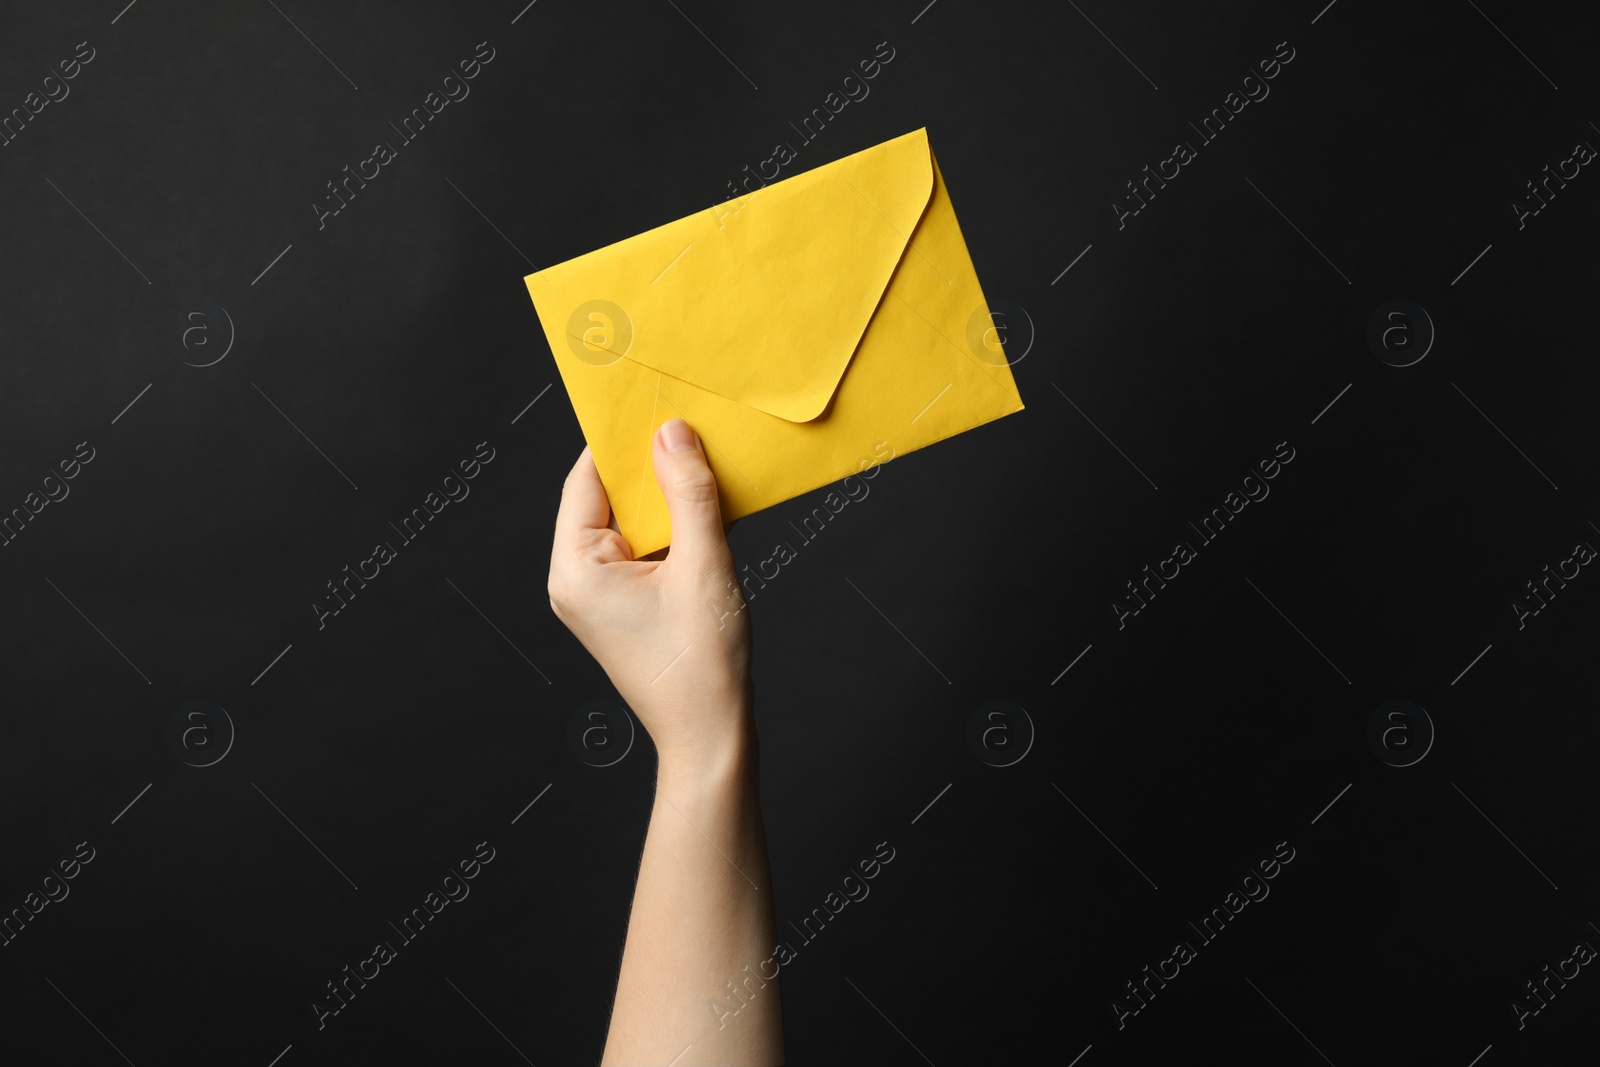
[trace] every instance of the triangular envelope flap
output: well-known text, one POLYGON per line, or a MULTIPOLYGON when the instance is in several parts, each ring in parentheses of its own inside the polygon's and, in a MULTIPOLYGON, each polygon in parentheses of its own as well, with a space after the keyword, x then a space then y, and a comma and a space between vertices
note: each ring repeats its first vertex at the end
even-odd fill
MULTIPOLYGON (((606 300, 621 308, 632 327, 624 358, 795 423, 812 420, 826 408, 933 193, 930 154, 925 129, 917 131, 532 275, 528 283, 558 319, 589 301, 606 300)), ((567 330, 565 321, 547 324, 567 330)))

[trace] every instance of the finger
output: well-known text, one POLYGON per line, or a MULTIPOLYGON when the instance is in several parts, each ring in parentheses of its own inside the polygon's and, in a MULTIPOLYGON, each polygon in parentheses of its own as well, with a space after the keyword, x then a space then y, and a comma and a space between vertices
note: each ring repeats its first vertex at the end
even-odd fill
POLYGON ((716 484, 698 437, 683 419, 674 418, 663 424, 653 439, 653 458, 656 477, 667 504, 671 528, 671 559, 681 559, 687 562, 706 562, 728 552, 722 525, 716 484))
POLYGON ((565 480, 555 525, 554 548, 558 553, 567 550, 576 550, 588 541, 587 531, 607 528, 610 517, 609 502, 589 448, 585 447, 565 480))

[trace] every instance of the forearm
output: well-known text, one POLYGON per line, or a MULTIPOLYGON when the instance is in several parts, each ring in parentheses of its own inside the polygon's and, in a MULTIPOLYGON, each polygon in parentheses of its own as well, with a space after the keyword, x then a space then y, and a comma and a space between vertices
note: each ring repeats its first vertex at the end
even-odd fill
POLYGON ((770 875, 759 806, 754 728, 745 727, 718 752, 677 759, 663 756, 637 882, 603 1065, 614 1067, 641 1065, 776 1065, 784 1063, 770 875))

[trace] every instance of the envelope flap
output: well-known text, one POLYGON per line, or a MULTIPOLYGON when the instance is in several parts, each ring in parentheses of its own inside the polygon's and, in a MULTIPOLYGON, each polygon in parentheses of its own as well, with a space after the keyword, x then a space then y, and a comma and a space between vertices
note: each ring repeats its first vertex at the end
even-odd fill
POLYGON ((541 307, 563 316, 600 300, 620 308, 628 321, 592 334, 581 317, 567 323, 567 332, 601 349, 794 423, 812 420, 826 408, 931 198, 933 179, 926 130, 919 130, 529 276, 528 285, 541 307))

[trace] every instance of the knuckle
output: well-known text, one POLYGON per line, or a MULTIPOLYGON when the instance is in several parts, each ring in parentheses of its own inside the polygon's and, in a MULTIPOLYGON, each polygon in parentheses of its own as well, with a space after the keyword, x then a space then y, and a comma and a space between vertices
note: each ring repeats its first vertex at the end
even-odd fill
POLYGON ((684 502, 696 506, 716 505, 717 501, 717 494, 715 481, 709 470, 692 472, 681 476, 675 481, 675 495, 684 502))
POLYGON ((547 583, 547 592, 553 611, 559 616, 570 606, 571 602, 570 582, 557 572, 552 570, 547 583))

